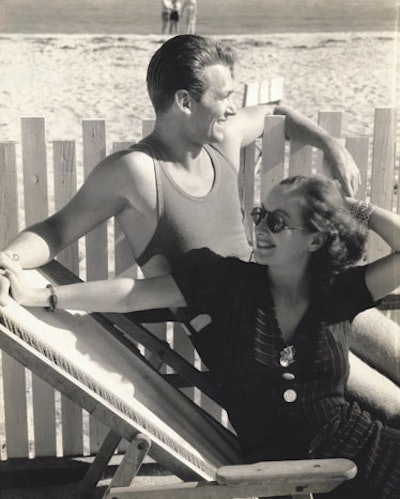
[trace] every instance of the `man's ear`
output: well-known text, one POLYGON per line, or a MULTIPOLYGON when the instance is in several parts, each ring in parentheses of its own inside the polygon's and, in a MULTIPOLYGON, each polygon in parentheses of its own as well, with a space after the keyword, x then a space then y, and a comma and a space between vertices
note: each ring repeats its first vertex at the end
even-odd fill
POLYGON ((309 250, 310 252, 314 252, 318 250, 322 247, 325 242, 326 238, 326 235, 320 232, 316 232, 313 236, 311 240, 310 239, 309 250))
POLYGON ((175 94, 175 102, 180 109, 185 112, 190 112, 191 110, 191 100, 189 92, 187 90, 181 89, 182 90, 177 90, 175 94))

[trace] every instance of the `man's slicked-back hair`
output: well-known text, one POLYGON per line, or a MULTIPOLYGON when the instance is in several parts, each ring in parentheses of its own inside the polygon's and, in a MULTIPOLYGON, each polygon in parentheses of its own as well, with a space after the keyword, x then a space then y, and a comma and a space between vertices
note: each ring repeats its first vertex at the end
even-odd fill
POLYGON ((195 100, 199 100, 206 89, 202 74, 204 68, 217 64, 221 64, 229 68, 233 75, 233 69, 236 59, 236 53, 234 49, 202 36, 186 34, 176 36, 168 40, 155 52, 150 61, 147 73, 147 86, 149 95, 156 113, 166 111, 172 104, 176 91, 182 89, 187 90, 195 100))

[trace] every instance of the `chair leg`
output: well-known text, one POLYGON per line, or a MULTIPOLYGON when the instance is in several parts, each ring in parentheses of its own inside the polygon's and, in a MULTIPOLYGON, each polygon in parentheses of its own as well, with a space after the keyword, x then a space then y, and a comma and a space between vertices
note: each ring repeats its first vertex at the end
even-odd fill
POLYGON ((145 435, 139 433, 132 441, 113 477, 104 498, 112 487, 122 487, 131 485, 139 470, 145 458, 149 451, 151 444, 151 440, 145 435))
POLYGON ((78 493, 79 499, 87 499, 91 498, 96 486, 99 481, 116 449, 121 440, 121 436, 112 431, 111 429, 106 436, 95 458, 80 485, 78 493))

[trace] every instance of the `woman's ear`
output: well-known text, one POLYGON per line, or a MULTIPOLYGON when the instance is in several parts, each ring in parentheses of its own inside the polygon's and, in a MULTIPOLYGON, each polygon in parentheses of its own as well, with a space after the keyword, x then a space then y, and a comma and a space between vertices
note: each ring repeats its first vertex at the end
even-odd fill
POLYGON ((185 112, 190 112, 191 110, 191 100, 189 92, 186 90, 181 89, 181 90, 176 91, 175 96, 175 102, 180 109, 185 112))
POLYGON ((311 240, 310 239, 309 250, 310 252, 314 252, 318 250, 322 247, 325 242, 326 238, 326 235, 320 232, 316 232, 318 233, 313 234, 313 236, 311 240))

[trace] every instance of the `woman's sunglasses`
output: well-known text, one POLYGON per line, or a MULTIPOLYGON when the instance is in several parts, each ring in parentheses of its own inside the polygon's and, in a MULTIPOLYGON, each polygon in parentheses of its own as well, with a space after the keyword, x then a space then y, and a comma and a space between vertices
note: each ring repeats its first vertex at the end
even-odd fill
POLYGON ((251 212, 251 216, 253 221, 256 226, 260 224, 263 219, 266 218, 266 222, 269 229, 272 233, 278 233, 284 230, 308 230, 303 227, 292 226, 288 226, 285 222, 282 216, 277 211, 273 211, 269 212, 262 206, 260 207, 254 207, 251 212))

